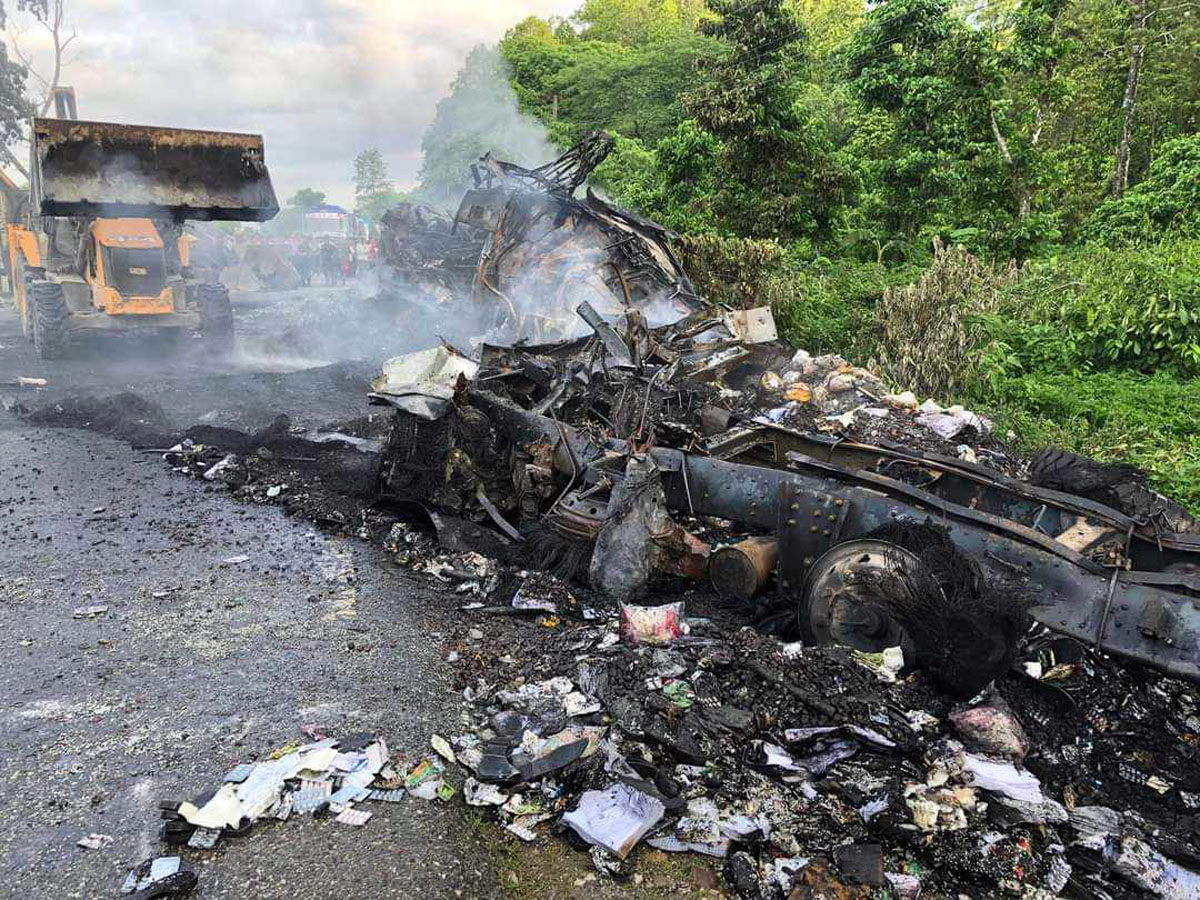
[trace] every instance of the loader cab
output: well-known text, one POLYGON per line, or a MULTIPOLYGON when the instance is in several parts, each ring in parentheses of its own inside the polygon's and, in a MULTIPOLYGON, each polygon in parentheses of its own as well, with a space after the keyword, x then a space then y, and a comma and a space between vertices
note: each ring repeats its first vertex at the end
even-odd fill
POLYGON ((111 314, 158 314, 172 312, 175 307, 171 277, 178 264, 171 266, 164 242, 152 220, 131 218, 95 219, 90 226, 91 237, 84 275, 91 291, 92 306, 111 314))

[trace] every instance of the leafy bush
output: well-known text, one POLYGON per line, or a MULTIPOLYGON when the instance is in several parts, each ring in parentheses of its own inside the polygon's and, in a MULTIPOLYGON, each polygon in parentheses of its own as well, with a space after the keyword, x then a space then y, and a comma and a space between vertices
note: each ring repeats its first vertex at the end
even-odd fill
POLYGON ((1148 177, 1126 193, 1124 197, 1104 202, 1094 213, 1088 230, 1091 237, 1111 245, 1160 239, 1167 231, 1183 237, 1200 237, 1200 132, 1165 142, 1150 167, 1148 177))
POLYGON ((1200 512, 1200 428, 1200 379, 1181 380, 1168 373, 1146 376, 1124 370, 1089 374, 1058 374, 1028 373, 975 384, 968 398, 995 419, 1002 430, 1012 428, 1021 446, 1030 449, 1046 446, 1059 446, 1100 460, 1129 463, 1148 470, 1154 487, 1190 508, 1193 513, 1200 512))
POLYGON ((928 396, 948 396, 964 393, 969 384, 977 378, 987 336, 984 330, 971 325, 982 316, 999 310, 1003 292, 1016 282, 1019 269, 1012 265, 998 273, 959 246, 947 250, 937 246, 934 262, 915 284, 887 290, 875 310, 874 322, 879 340, 871 367, 900 386, 928 396))
POLYGON ((686 235, 678 242, 682 258, 698 292, 710 300, 736 307, 771 306, 782 338, 794 346, 816 353, 839 353, 853 359, 867 359, 874 350, 874 307, 888 288, 912 280, 913 268, 890 269, 881 264, 814 257, 808 248, 783 248, 777 242, 708 235, 686 235))
POLYGON ((1184 375, 1200 374, 1200 241, 1192 240, 1113 250, 1097 247, 1028 266, 1003 297, 998 312, 1010 322, 1003 326, 997 319, 986 323, 992 338, 1011 345, 1056 336, 1062 339, 1059 365, 1050 358, 1027 362, 1027 370, 1064 371, 1075 369, 1134 368, 1148 372, 1170 367, 1184 375))
POLYGON ((1185 374, 1200 374, 1200 241, 1166 243, 1155 247, 1093 253, 1082 258, 1077 268, 1078 287, 1064 299, 1060 315, 1066 327, 1082 338, 1088 335, 1087 352, 1097 365, 1133 366, 1148 372, 1169 366, 1185 374))
POLYGON ((819 258, 803 262, 791 257, 784 273, 780 277, 780 290, 772 295, 772 304, 781 334, 789 342, 814 354, 837 353, 853 360, 868 360, 876 351, 875 307, 888 289, 911 281, 918 270, 913 267, 889 268, 881 264, 819 258))
POLYGON ((767 304, 768 282, 781 271, 784 254, 783 248, 774 240, 759 240, 725 237, 714 234, 683 235, 678 244, 682 261, 698 292, 709 300, 739 308, 759 306, 767 304))
POLYGON ((718 222, 713 209, 713 195, 717 178, 716 169, 720 145, 716 139, 700 130, 689 120, 680 124, 673 133, 662 139, 651 150, 637 139, 615 135, 616 145, 612 154, 593 174, 592 182, 609 192, 619 204, 635 210, 680 233, 706 234, 718 232, 718 222))

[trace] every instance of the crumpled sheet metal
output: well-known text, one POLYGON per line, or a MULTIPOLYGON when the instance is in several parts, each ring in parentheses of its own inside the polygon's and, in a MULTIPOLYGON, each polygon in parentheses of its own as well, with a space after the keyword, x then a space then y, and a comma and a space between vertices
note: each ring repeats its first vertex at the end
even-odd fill
POLYGON ((437 347, 389 359, 383 364, 381 373, 372 383, 371 400, 382 402, 427 420, 439 419, 449 410, 460 378, 473 379, 478 370, 478 364, 443 347, 437 347))
POLYGON ((672 233, 658 224, 611 205, 590 193, 578 200, 573 192, 612 147, 611 137, 596 132, 553 162, 534 170, 485 156, 474 168, 476 188, 466 192, 454 217, 414 203, 399 204, 383 216, 381 241, 384 263, 381 281, 397 299, 420 306, 415 298, 426 297, 483 326, 488 342, 496 346, 549 343, 581 337, 591 333, 572 311, 585 300, 611 322, 630 309, 639 309, 652 327, 672 324, 704 307, 671 247, 672 233), (470 302, 469 311, 458 307, 470 302))
POLYGON ((543 343, 576 339, 591 333, 587 325, 573 311, 585 300, 604 318, 612 322, 629 308, 642 309, 652 328, 673 324, 700 308, 687 278, 666 241, 666 232, 654 230, 591 195, 583 202, 550 194, 515 192, 505 198, 505 206, 496 216, 499 224, 484 246, 473 285, 473 295, 480 304, 502 302, 510 307, 511 318, 489 341, 496 343, 543 343))

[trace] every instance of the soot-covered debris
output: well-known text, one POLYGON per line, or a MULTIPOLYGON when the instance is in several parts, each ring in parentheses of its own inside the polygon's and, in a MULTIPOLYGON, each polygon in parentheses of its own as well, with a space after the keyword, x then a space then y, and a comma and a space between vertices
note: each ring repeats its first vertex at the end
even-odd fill
POLYGON ((851 885, 885 883, 924 895, 1125 896, 1149 877, 1121 859, 1132 837, 1180 881, 1160 884, 1160 896, 1185 897, 1196 876, 1198 699, 1194 687, 1119 665, 1066 639, 1047 637, 1031 643, 1011 672, 978 698, 957 704, 920 670, 889 681, 874 657, 841 648, 790 645, 743 627, 719 607, 662 645, 633 645, 621 638, 618 614, 594 622, 564 618, 553 627, 497 618, 480 625, 481 637, 452 649, 470 729, 449 739, 465 778, 467 802, 492 808, 501 825, 523 841, 556 831, 591 854, 598 870, 620 877, 629 874, 638 844, 722 860, 730 888, 740 897, 790 897, 797 888, 826 880, 851 885), (1080 823, 1100 815, 1115 856, 1080 823))

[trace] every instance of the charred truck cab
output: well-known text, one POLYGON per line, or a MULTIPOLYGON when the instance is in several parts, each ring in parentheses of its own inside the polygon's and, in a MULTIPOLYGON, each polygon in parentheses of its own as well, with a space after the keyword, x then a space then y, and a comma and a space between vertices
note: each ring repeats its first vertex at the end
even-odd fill
POLYGON ((66 356, 73 333, 151 329, 184 336, 198 331, 211 353, 224 351, 232 344, 233 320, 228 291, 222 284, 197 282, 187 265, 187 241, 181 241, 183 223, 188 220, 266 221, 279 210, 263 157, 261 136, 56 119, 33 120, 30 197, 21 221, 8 221, 5 232, 14 299, 26 335, 44 359, 66 356))

